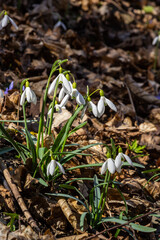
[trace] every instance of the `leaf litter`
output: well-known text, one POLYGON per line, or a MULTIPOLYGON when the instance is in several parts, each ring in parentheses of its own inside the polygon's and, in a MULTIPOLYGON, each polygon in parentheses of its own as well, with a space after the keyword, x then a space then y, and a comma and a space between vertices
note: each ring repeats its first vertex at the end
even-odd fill
MULTIPOLYGON (((140 145, 146 145, 145 153, 149 156, 145 158, 140 156, 135 158, 135 162, 144 165, 146 170, 159 168, 159 153, 160 149, 159 128, 159 69, 160 63, 159 50, 155 64, 155 49, 152 45, 152 41, 158 33, 160 26, 158 15, 160 10, 158 1, 114 1, 86 0, 38 1, 22 1, 18 7, 13 1, 8 0, 0 6, 9 12, 11 16, 19 26, 18 30, 8 27, 2 31, 0 36, 1 48, 0 54, 1 58, 0 88, 5 90, 13 80, 15 86, 4 98, 0 98, 0 119, 5 121, 5 125, 12 136, 23 144, 25 140, 19 132, 23 131, 23 124, 19 123, 9 124, 9 120, 19 120, 22 116, 22 110, 19 104, 20 94, 18 90, 20 85, 21 79, 30 78, 32 88, 40 99, 36 107, 32 104, 30 109, 27 109, 27 118, 38 121, 41 108, 41 97, 44 93, 49 71, 54 60, 69 58, 68 67, 74 74, 78 84, 78 88, 84 95, 87 84, 92 91, 98 88, 103 88, 107 95, 118 107, 118 112, 114 117, 108 108, 102 118, 97 120, 87 112, 86 116, 87 122, 86 126, 70 136, 68 144, 76 143, 83 146, 97 142, 102 142, 110 145, 110 138, 114 139, 115 143, 127 148, 127 143, 131 144, 135 137, 140 145), (65 27, 54 27, 60 18, 65 27), (151 5, 153 9, 147 12, 146 7, 151 5)), ((28 208, 41 230, 41 236, 37 235, 29 226, 20 209, 16 204, 11 192, 4 182, 3 175, 1 171, 0 185, 1 219, 5 222, 1 224, 1 238, 16 239, 20 236, 24 239, 86 239, 90 236, 94 239, 105 239, 105 235, 93 236, 97 233, 87 231, 83 232, 78 227, 80 216, 84 211, 83 207, 75 200, 62 198, 58 199, 45 196, 46 191, 52 193, 58 191, 59 182, 54 186, 51 182, 44 186, 40 184, 38 180, 31 177, 29 159, 25 167, 21 160, 14 159, 15 152, 8 152, 1 155, 1 161, 6 164, 14 180, 28 208), (9 218, 2 212, 16 212, 19 216, 19 220, 15 222, 16 232, 9 232, 10 228, 6 224, 9 218)), ((116 174, 116 180, 121 180, 120 188, 125 197, 129 212, 132 217, 152 211, 160 207, 159 197, 160 191, 160 182, 152 180, 147 182, 153 173, 143 173, 143 170, 134 168, 128 170, 124 168, 120 174, 116 174)), ((78 165, 105 162, 105 149, 100 146, 95 146, 84 152, 93 156, 85 156, 79 155, 66 164, 67 169, 78 165)), ((124 202, 117 189, 109 189, 109 199, 106 205, 105 217, 117 215, 124 210, 124 202)), ((94 174, 99 174, 99 166, 82 169, 76 169, 61 178, 61 183, 79 178, 93 178, 94 174)), ((74 109, 68 102, 67 107, 68 113, 55 118, 52 128, 55 137, 74 109)), ((70 185, 76 187, 87 197, 92 187, 92 181, 80 180, 78 182, 72 181, 70 185)), ((157 233, 133 233, 135 239, 159 239, 159 229, 157 233)), ((139 223, 144 225, 158 227, 158 225, 152 222, 152 217, 141 218, 139 223)), ((29 126, 32 133, 37 133, 36 123, 32 122, 29 126)), ((121 231, 117 239, 128 239, 126 232, 121 231)), ((1 150, 9 144, 2 138, 0 144, 1 150)), ((77 193, 68 188, 65 193, 78 197, 77 193)), ((51 143, 51 139, 45 139, 46 146, 51 143)), ((113 225, 105 223, 104 227, 108 228, 113 225)), ((114 232, 110 232, 110 239, 113 239, 114 232)), ((69 148, 74 150, 75 146, 69 148)))

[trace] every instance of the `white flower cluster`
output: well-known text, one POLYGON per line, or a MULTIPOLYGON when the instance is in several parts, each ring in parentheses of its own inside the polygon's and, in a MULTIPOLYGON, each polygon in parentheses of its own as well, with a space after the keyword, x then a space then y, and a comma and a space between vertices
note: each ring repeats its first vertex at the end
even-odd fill
POLYGON ((8 25, 9 21, 17 30, 18 28, 18 27, 12 18, 8 16, 6 10, 4 13, 4 16, 0 22, 0 30, 8 25))
MULTIPOLYGON (((77 89, 76 87, 76 83, 75 82, 71 83, 63 73, 60 73, 54 80, 51 84, 48 93, 49 95, 53 95, 54 93, 57 82, 58 80, 58 84, 62 84, 62 87, 59 93, 58 99, 60 103, 55 105, 55 109, 60 113, 67 103, 70 97, 73 99, 74 98, 79 106, 82 105, 84 105, 85 106, 83 112, 84 113, 88 106, 88 110, 92 112, 94 116, 99 118, 104 114, 105 110, 105 106, 107 106, 108 105, 112 110, 117 111, 116 106, 108 99, 104 96, 104 94, 103 90, 100 90, 100 99, 97 105, 97 106, 92 102, 90 97, 89 95, 85 101, 85 99, 77 89)), ((51 112, 51 108, 48 113, 50 116, 51 112)))
POLYGON ((131 160, 128 155, 125 154, 121 152, 116 156, 115 160, 111 158, 108 158, 103 164, 101 170, 101 174, 104 174, 107 170, 108 169, 111 174, 113 174, 117 171, 119 173, 121 172, 121 168, 123 163, 122 159, 125 159, 132 167, 133 165, 133 164, 131 160))

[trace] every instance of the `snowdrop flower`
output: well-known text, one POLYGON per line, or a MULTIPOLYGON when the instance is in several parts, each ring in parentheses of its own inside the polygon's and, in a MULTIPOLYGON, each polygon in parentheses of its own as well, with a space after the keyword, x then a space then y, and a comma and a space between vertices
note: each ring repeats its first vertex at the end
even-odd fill
POLYGON ((58 162, 54 160, 51 160, 47 167, 47 176, 51 175, 52 177, 55 171, 56 167, 59 167, 60 172, 64 174, 65 174, 65 171, 62 165, 58 162))
POLYGON ((0 30, 8 25, 9 21, 17 30, 18 28, 18 27, 12 18, 8 16, 6 11, 5 11, 3 19, 0 21, 0 30))
POLYGON ((33 102, 36 106, 37 100, 37 98, 35 94, 31 89, 29 86, 29 83, 30 82, 26 81, 26 87, 23 93, 22 93, 20 101, 20 105, 23 105, 25 101, 25 97, 29 103, 33 102))
MULTIPOLYGON (((121 172, 121 167, 123 163, 122 159, 125 159, 132 167, 133 165, 133 164, 130 158, 129 159, 129 155, 128 157, 127 155, 122 153, 122 152, 119 152, 115 159, 115 165, 117 172, 121 173, 119 172, 121 172)), ((119 150, 121 151, 121 149, 119 150)))
POLYGON ((116 112, 117 112, 117 109, 115 105, 108 99, 104 96, 104 94, 103 90, 100 90, 100 99, 97 106, 98 114, 99 119, 104 113, 105 111, 105 106, 107 106, 107 105, 113 110, 116 112))
MULTIPOLYGON (((61 113, 63 108, 64 110, 65 108, 65 106, 68 101, 68 100, 70 96, 69 94, 66 94, 64 98, 63 99, 60 104, 57 104, 57 102, 55 102, 56 104, 55 103, 55 108, 58 113, 61 113)), ((52 108, 48 111, 48 115, 50 116, 51 114, 52 108)))
POLYGON ((65 32, 67 29, 64 23, 60 20, 54 25, 54 29, 59 28, 57 27, 62 27, 64 30, 65 32))
POLYGON ((159 35, 155 37, 152 42, 152 45, 155 45, 160 42, 160 35, 159 35))
POLYGON ((90 97, 88 97, 88 99, 87 106, 89 111, 92 111, 93 114, 96 118, 98 115, 97 106, 92 102, 90 97))
POLYGON ((77 104, 80 106, 81 105, 85 105, 85 103, 86 103, 84 98, 81 93, 77 90, 77 86, 75 81, 72 85, 70 82, 71 90, 71 94, 70 92, 71 97, 76 99, 77 104))
POLYGON ((116 170, 115 164, 113 159, 111 158, 107 159, 103 164, 101 170, 101 174, 104 174, 107 170, 108 169, 111 174, 114 174, 116 170))
POLYGON ((59 73, 59 74, 54 80, 51 84, 49 89, 48 92, 49 95, 53 95, 54 93, 54 91, 56 86, 57 80, 59 85, 60 82, 61 84, 62 82, 62 87, 64 88, 64 92, 67 93, 71 93, 72 90, 68 80, 67 79, 64 75, 63 73, 59 73))
POLYGON ((84 105, 85 105, 85 100, 83 96, 82 97, 81 93, 78 92, 77 96, 76 97, 76 101, 79 106, 84 105))
MULTIPOLYGON (((62 112, 62 108, 66 108, 65 107, 61 107, 60 104, 55 104, 55 107, 54 107, 58 113, 61 113, 62 112)), ((50 117, 52 109, 51 107, 48 112, 49 117, 50 117)))
POLYGON ((4 96, 3 92, 0 88, 0 98, 3 98, 4 96))

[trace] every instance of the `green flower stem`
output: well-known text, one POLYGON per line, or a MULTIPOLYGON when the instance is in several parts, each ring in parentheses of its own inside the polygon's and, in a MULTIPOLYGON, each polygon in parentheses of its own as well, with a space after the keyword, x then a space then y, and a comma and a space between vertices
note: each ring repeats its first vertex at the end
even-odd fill
POLYGON ((59 79, 58 77, 56 84, 53 98, 52 105, 52 109, 49 123, 48 131, 48 135, 50 135, 51 134, 51 130, 53 119, 54 110, 56 97, 58 85, 59 85, 59 79))
POLYGON ((89 95, 90 97, 95 93, 98 91, 102 90, 101 89, 97 89, 89 95))
MULTIPOLYGON (((24 122, 25 126, 25 130, 28 130, 27 123, 26 115, 25 108, 25 102, 22 107, 23 109, 24 122)), ((29 140, 27 135, 26 133, 26 139, 27 147, 29 150, 29 140)))
POLYGON ((40 117, 39 127, 37 141, 36 153, 38 158, 38 154, 40 143, 40 138, 42 133, 43 136, 43 132, 44 118, 44 110, 46 105, 48 90, 51 79, 51 78, 53 74, 57 69, 58 66, 55 66, 50 73, 47 84, 44 96, 43 102, 42 109, 40 117))
MULTIPOLYGON (((98 206, 98 207, 97 211, 95 215, 94 222, 96 225, 97 221, 99 221, 99 214, 101 207, 104 197, 106 191, 105 190, 106 186, 105 188, 106 185, 104 184, 102 190, 102 192, 98 206)), ((108 176, 109 172, 108 169, 107 169, 105 177, 104 183, 107 183, 108 176)))
POLYGON ((109 184, 111 175, 111 173, 108 174, 107 184, 105 188, 104 196, 101 210, 101 217, 105 206, 106 199, 108 191, 109 184))

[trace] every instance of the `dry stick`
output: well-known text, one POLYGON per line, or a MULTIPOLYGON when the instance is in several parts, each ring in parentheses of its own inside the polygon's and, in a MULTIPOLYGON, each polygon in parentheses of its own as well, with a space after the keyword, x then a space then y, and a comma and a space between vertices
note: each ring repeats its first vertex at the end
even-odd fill
POLYGON ((113 227, 106 229, 96 234, 91 236, 91 237, 86 238, 86 240, 92 239, 94 235, 94 237, 95 237, 107 231, 109 231, 119 228, 123 226, 128 225, 128 224, 140 219, 145 217, 159 210, 160 210, 160 207, 156 209, 140 216, 135 218, 131 220, 126 223, 117 225, 113 227))
POLYGON ((40 233, 40 230, 37 225, 35 221, 32 217, 25 204, 20 193, 19 192, 19 191, 10 174, 6 166, 2 162, 1 160, 0 163, 0 167, 2 170, 5 178, 11 190, 14 195, 14 196, 18 203, 28 222, 32 228, 33 228, 36 233, 40 233))

